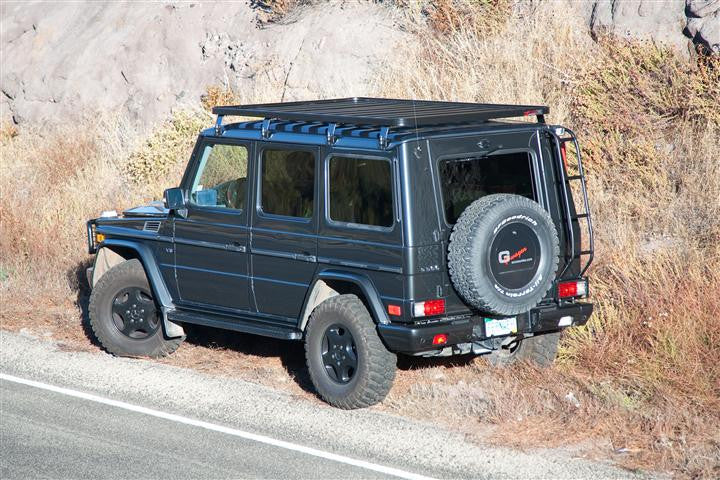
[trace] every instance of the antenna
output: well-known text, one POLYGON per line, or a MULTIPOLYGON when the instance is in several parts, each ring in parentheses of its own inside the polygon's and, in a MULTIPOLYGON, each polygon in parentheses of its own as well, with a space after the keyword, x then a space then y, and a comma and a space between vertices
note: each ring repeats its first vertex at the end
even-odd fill
POLYGON ((415 130, 416 136, 416 146, 413 152, 414 156, 419 159, 422 151, 419 140, 419 133, 417 117, 415 97, 413 94, 412 101, 413 113, 415 130))

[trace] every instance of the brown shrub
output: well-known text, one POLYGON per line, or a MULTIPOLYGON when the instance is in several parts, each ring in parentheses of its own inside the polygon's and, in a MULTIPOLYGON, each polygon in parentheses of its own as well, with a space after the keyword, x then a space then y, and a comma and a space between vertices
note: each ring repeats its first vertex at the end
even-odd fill
POLYGON ((502 31, 510 16, 514 2, 510 0, 435 0, 426 2, 423 11, 427 18, 427 23, 434 32, 443 35, 449 35, 460 31, 469 30, 481 37, 495 35, 502 31))

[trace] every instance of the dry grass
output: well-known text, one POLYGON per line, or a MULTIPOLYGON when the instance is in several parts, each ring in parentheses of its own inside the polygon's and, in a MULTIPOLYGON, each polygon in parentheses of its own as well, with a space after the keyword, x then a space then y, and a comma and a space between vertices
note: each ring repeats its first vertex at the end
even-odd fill
MULTIPOLYGON (((407 29, 418 33, 418 43, 407 46, 403 64, 388 65, 376 91, 385 96, 510 103, 543 103, 552 106, 551 120, 575 128, 583 145, 597 235, 597 260, 590 274, 596 312, 588 326, 567 332, 557 366, 544 372, 528 365, 501 371, 491 369, 482 358, 458 359, 444 362, 402 359, 396 385, 382 409, 434 420, 441 411, 446 422, 482 439, 531 447, 542 445, 572 445, 590 440, 589 453, 612 458, 628 466, 671 470, 686 477, 720 477, 720 227, 720 80, 720 60, 688 62, 661 48, 606 39, 593 43, 581 22, 556 1, 530 4, 458 1, 410 2, 407 29)), ((206 112, 178 114, 148 139, 140 139, 128 125, 108 123, 46 135, 40 143, 32 133, 1 129, 0 267, 1 327, 46 330, 76 348, 90 348, 81 326, 83 298, 81 275, 86 256, 83 222, 107 208, 121 209, 160 196, 163 188, 177 184, 198 127, 209 124, 206 112)), ((300 349, 295 345, 195 328, 188 343, 166 362, 282 387, 312 399, 300 349)), ((277 87, 269 84, 245 99, 222 87, 209 89, 203 106, 279 99, 277 87)))
POLYGON ((504 24, 505 35, 476 28, 454 13, 439 29, 431 17, 429 23, 435 34, 426 35, 403 56, 407 61, 385 77, 378 90, 389 96, 487 102, 551 104, 553 122, 572 126, 579 135, 589 174, 589 185, 597 236, 597 259, 591 273, 593 299, 598 309, 587 327, 570 330, 564 338, 559 365, 546 373, 527 366, 504 372, 491 372, 479 358, 466 366, 405 372, 408 391, 393 390, 391 404, 399 412, 414 406, 416 415, 432 417, 440 410, 462 421, 475 417, 477 425, 495 425, 495 439, 527 446, 568 444, 591 437, 602 454, 623 448, 616 458, 626 465, 670 469, 683 476, 716 477, 720 472, 720 304, 716 293, 720 288, 720 132, 720 59, 702 59, 689 63, 668 50, 644 43, 629 43, 607 38, 592 42, 580 24, 553 2, 546 2, 530 12, 515 9, 504 24), (565 397, 571 391, 579 406, 565 397))

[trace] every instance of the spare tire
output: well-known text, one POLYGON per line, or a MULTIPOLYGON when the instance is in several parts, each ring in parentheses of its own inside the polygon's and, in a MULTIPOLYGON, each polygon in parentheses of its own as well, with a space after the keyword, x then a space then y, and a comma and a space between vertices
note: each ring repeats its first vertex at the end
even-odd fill
POLYGON ((459 295, 471 306, 485 313, 499 315, 514 315, 528 311, 539 303, 551 287, 557 271, 559 256, 559 243, 557 231, 549 214, 537 203, 525 197, 509 194, 495 194, 480 198, 467 207, 456 223, 451 234, 449 246, 449 271, 452 282, 459 295))

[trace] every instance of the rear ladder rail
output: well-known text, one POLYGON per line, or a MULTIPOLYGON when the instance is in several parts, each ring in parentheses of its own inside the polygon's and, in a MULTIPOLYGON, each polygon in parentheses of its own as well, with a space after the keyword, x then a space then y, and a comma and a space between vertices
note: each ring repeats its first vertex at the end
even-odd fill
POLYGON ((570 137, 560 137, 551 129, 551 133, 555 141, 556 157, 558 162, 562 186, 562 198, 568 242, 570 246, 570 254, 561 273, 557 278, 562 278, 574 260, 587 256, 587 259, 580 271, 579 276, 583 277, 594 258, 594 236, 588 198, 586 181, 580 148, 575 133, 568 129, 563 129, 570 137), (563 159, 567 160, 567 152, 564 158, 561 151, 561 144, 573 141, 577 160, 578 175, 568 175, 563 159), (574 223, 579 223, 584 219, 588 236, 588 250, 583 250, 580 242, 580 250, 576 253, 575 242, 574 223), (582 192, 583 212, 578 214, 576 204, 576 214, 572 215, 570 207, 570 200, 572 196, 571 185, 573 181, 578 181, 582 192))

